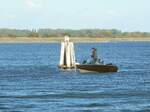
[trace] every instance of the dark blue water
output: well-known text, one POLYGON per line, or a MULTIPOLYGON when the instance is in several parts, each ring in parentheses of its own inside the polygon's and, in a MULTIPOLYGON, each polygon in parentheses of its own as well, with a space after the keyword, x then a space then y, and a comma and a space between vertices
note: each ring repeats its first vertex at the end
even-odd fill
POLYGON ((76 57, 78 61, 84 60, 85 58, 89 58, 91 48, 95 46, 98 50, 98 53, 101 57, 107 63, 112 63, 116 64, 119 68, 119 73, 109 73, 101 74, 95 73, 83 74, 76 72, 66 72, 60 71, 57 67, 59 60, 60 44, 0 44, 0 112, 150 112, 150 42, 123 42, 121 43, 114 43, 80 44, 76 44, 75 47, 76 53, 76 57))

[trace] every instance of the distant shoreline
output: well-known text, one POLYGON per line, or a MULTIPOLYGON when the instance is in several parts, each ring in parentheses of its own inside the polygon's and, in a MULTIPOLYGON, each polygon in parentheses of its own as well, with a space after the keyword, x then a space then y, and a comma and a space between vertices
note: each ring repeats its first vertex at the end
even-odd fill
MULTIPOLYGON (((94 43, 109 42, 125 42, 132 41, 130 42, 134 41, 133 42, 139 41, 143 42, 141 41, 149 41, 150 43, 150 37, 127 37, 129 38, 125 37, 114 37, 116 38, 108 37, 103 38, 101 37, 94 37, 96 38, 92 37, 91 38, 89 37, 70 37, 70 39, 72 42, 79 43, 94 43)), ((59 42, 63 41, 64 38, 62 37, 0 37, 0 43, 61 43, 59 42)))

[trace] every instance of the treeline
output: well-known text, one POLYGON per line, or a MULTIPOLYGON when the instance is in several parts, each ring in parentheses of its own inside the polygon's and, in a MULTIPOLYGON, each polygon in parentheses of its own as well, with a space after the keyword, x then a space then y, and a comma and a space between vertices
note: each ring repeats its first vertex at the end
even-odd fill
POLYGON ((40 29, 36 30, 34 29, 30 30, 26 30, 10 29, 0 29, 0 37, 61 37, 65 35, 68 35, 72 37, 150 37, 150 33, 148 32, 123 32, 119 30, 113 29, 83 29, 79 30, 63 29, 40 29))

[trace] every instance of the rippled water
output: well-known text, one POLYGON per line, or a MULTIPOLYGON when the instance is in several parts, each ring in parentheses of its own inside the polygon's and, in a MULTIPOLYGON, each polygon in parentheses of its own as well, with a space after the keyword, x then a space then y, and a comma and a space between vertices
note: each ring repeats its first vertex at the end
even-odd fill
POLYGON ((96 47, 99 51, 98 53, 103 59, 106 63, 112 63, 116 64, 119 68, 119 73, 111 73, 99 74, 97 73, 81 74, 78 72, 68 72, 60 71, 57 67, 59 60, 60 44, 0 44, 0 112, 150 112, 150 42, 123 42, 121 43, 107 43, 85 44, 75 44, 76 56, 77 60, 80 61, 86 58, 89 58, 91 48, 96 47))

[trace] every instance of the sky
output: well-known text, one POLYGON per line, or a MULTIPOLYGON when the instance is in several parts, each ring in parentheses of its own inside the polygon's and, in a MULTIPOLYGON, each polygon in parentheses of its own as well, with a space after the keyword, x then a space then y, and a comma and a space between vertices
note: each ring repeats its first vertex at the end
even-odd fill
POLYGON ((72 29, 93 29, 97 28, 102 29, 118 29, 124 31, 139 31, 150 32, 150 0, 0 0, 0 28, 8 28, 25 29, 29 29, 36 28, 34 29, 45 28, 50 28, 55 29, 59 28, 72 29))

